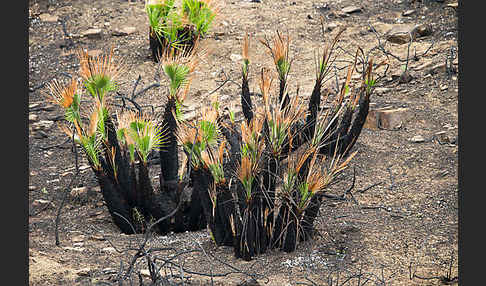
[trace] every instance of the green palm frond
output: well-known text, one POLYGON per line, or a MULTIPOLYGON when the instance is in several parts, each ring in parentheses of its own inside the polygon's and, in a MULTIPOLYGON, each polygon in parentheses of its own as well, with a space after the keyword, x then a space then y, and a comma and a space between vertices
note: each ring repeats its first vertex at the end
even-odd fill
POLYGON ((134 147, 128 147, 131 148, 135 148, 138 152, 142 160, 146 163, 148 156, 152 150, 158 150, 164 146, 166 142, 167 138, 166 128, 162 126, 156 124, 152 121, 146 118, 139 117, 135 120, 129 124, 128 134, 134 142, 134 147))
POLYGON ((177 97, 179 90, 183 87, 188 84, 189 80, 188 81, 188 76, 190 72, 190 68, 184 64, 180 64, 173 62, 175 63, 168 63, 163 66, 163 70, 166 75, 169 79, 170 83, 169 85, 170 97, 177 97))
POLYGON ((211 146, 217 143, 217 139, 219 135, 217 124, 214 122, 202 120, 200 122, 200 131, 202 135, 203 141, 203 142, 209 146, 211 146))
POLYGON ((184 16, 188 18, 189 22, 194 25, 195 28, 198 35, 202 35, 206 34, 209 29, 212 22, 216 14, 209 6, 205 1, 195 0, 182 0, 182 12, 184 16))
POLYGON ((99 158, 101 151, 101 142, 96 134, 94 134, 90 136, 82 136, 80 139, 81 146, 82 146, 87 155, 89 160, 94 167, 98 169, 101 168, 101 164, 99 158))

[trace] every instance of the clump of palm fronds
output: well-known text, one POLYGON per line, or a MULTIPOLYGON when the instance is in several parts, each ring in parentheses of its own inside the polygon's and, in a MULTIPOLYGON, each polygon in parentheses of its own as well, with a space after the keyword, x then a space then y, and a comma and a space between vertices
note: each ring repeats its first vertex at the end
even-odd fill
POLYGON ((189 92, 193 73, 200 60, 200 55, 195 50, 174 54, 174 49, 167 50, 161 60, 162 68, 168 80, 166 104, 158 122, 146 115, 130 112, 117 114, 116 121, 111 116, 107 100, 116 87, 116 76, 120 74, 117 66, 110 57, 93 59, 80 52, 81 72, 84 86, 91 95, 92 106, 87 121, 80 110, 80 94, 75 80, 64 86, 58 82, 51 83, 52 99, 65 109, 67 119, 73 126, 63 128, 82 145, 92 168, 99 181, 105 200, 116 224, 125 233, 142 232, 149 221, 159 221, 158 232, 196 230, 207 226, 215 243, 234 247, 235 255, 246 260, 275 248, 289 252, 295 250, 299 243, 312 238, 314 234, 313 224, 318 214, 324 192, 349 165, 356 152, 351 149, 359 136, 368 112, 370 98, 376 81, 373 76, 373 61, 369 61, 356 88, 351 88, 351 78, 357 62, 349 67, 346 79, 334 98, 330 100, 329 93, 322 93, 323 85, 336 58, 333 53, 342 29, 320 54, 316 54, 314 87, 307 105, 299 93, 293 94, 287 89, 292 60, 289 54, 290 38, 277 34, 273 39, 260 41, 269 51, 275 65, 279 84, 278 89, 274 87, 272 71, 266 67, 255 74, 261 97, 256 97, 258 107, 254 107, 250 93, 251 63, 249 54, 250 42, 249 34, 244 37, 242 51, 243 57, 242 68, 241 101, 244 118, 240 121, 234 117, 234 111, 223 108, 216 98, 200 111, 199 120, 188 122, 182 118, 183 101, 189 92), (149 178, 147 161, 152 150, 159 150, 160 166, 159 187, 153 187, 149 178), (322 98, 331 102, 330 108, 321 108, 322 98), (186 156, 182 167, 179 152, 186 156))
POLYGON ((189 51, 193 49, 194 44, 208 33, 213 22, 220 8, 218 3, 211 0, 182 0, 180 8, 176 7, 175 0, 146 0, 145 7, 149 22, 149 39, 153 58, 157 63, 167 50, 174 49, 177 51, 189 51))

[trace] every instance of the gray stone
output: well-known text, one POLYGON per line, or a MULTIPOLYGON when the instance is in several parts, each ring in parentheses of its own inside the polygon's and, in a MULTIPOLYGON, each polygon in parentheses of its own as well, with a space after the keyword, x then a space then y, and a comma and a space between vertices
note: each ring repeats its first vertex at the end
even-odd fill
POLYGON ((72 236, 71 240, 73 243, 77 243, 82 242, 84 241, 85 237, 84 235, 77 235, 73 237, 72 236))
POLYGON ((409 16, 415 13, 417 11, 413 10, 407 10, 406 12, 405 10, 402 14, 402 16, 409 16))
POLYGON ((367 118, 363 127, 368 129, 377 130, 381 129, 390 130, 395 130, 400 129, 410 116, 409 108, 396 108, 392 109, 386 108, 380 108, 376 109, 372 107, 369 111, 367 118))
POLYGON ((91 271, 92 270, 88 267, 84 268, 83 268, 76 271, 76 274, 79 276, 89 276, 89 275, 91 271))
POLYGON ((38 120, 38 116, 35 114, 29 114, 29 122, 33 122, 38 120))
POLYGON ((361 12, 361 8, 356 6, 346 6, 348 7, 344 7, 341 11, 344 13, 350 14, 352 13, 361 12))
POLYGON ((117 36, 124 36, 132 34, 136 32, 137 31, 136 27, 130 26, 126 26, 124 27, 120 27, 122 28, 115 29, 112 31, 112 35, 117 36))
POLYGON ((404 72, 400 75, 400 76, 398 80, 399 84, 400 82, 401 84, 410 82, 413 78, 408 71, 408 70, 404 72))
POLYGON ((46 22, 53 23, 58 21, 59 19, 59 17, 54 15, 51 15, 47 13, 42 13, 44 14, 40 14, 39 17, 41 21, 46 22))
POLYGON ((42 130, 40 129, 49 130, 51 128, 54 123, 53 121, 47 120, 41 120, 32 124, 34 130, 42 130))
POLYGON ((85 31, 84 31, 80 34, 84 37, 93 38, 101 38, 102 32, 102 30, 98 28, 92 28, 94 29, 89 29, 85 31))
POLYGON ((424 137, 420 135, 417 135, 409 139, 410 142, 415 143, 421 143, 425 141, 425 138, 424 137))
POLYGON ((242 60, 242 56, 239 54, 232 54, 231 53, 230 58, 233 62, 238 62, 242 60))
POLYGON ((404 24, 402 25, 394 25, 391 29, 387 31, 386 36, 387 41, 398 44, 404 44, 410 42, 410 40, 414 40, 419 37, 423 37, 432 34, 432 27, 428 24, 420 24, 416 25, 404 24))

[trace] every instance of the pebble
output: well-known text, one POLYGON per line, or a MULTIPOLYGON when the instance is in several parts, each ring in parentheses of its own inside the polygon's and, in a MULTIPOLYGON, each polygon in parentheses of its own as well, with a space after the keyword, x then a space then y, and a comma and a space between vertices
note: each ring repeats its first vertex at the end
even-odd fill
POLYGON ((417 135, 409 139, 411 142, 416 143, 420 143, 425 141, 424 137, 420 135, 417 135))
POLYGON ((32 205, 35 206, 44 206, 50 204, 51 204, 51 202, 47 200, 39 199, 36 200, 35 199, 32 205))
POLYGON ((29 114, 29 118, 28 116, 29 122, 33 122, 38 120, 38 116, 35 114, 29 114))
POLYGON ((238 62, 242 60, 242 56, 239 54, 231 54, 230 57, 231 60, 235 62, 238 62))
POLYGON ((441 91, 444 91, 448 89, 448 86, 446 85, 441 85, 440 88, 441 91))
POLYGON ((51 15, 47 13, 42 13, 44 14, 40 14, 39 17, 41 21, 46 22, 53 23, 58 21, 59 19, 59 17, 54 15, 51 15))
POLYGON ((126 26, 119 29, 116 29, 112 31, 112 35, 117 36, 124 36, 132 34, 136 32, 137 31, 136 27, 130 26, 126 26))
POLYGON ((100 38, 102 33, 102 30, 98 28, 92 28, 94 29, 89 29, 85 31, 84 31, 80 34, 85 37, 92 38, 100 38))
POLYGON ((344 7, 341 11, 344 13, 350 14, 352 13, 361 12, 361 8, 356 6, 346 6, 348 7, 344 7))
POLYGON ((47 120, 41 120, 33 124, 33 126, 34 130, 47 129, 47 130, 51 128, 54 123, 53 121, 47 120))
POLYGON ((80 252, 82 252, 86 249, 85 248, 77 247, 71 247, 67 246, 62 248, 65 250, 72 251, 80 252))
POLYGON ((331 31, 338 27, 339 26, 335 23, 329 23, 327 26, 327 30, 330 31, 331 31))
POLYGON ((402 16, 409 16, 415 13, 415 10, 406 10, 408 11, 404 11, 402 14, 402 16))
POLYGON ((89 267, 85 267, 87 268, 83 268, 76 271, 76 274, 79 276, 88 276, 91 270, 89 267))
POLYGON ((101 251, 105 253, 112 253, 116 252, 116 249, 112 247, 106 247, 101 250, 101 251))
POLYGON ((83 242, 85 237, 84 235, 79 235, 72 237, 71 240, 74 244, 75 243, 83 242))

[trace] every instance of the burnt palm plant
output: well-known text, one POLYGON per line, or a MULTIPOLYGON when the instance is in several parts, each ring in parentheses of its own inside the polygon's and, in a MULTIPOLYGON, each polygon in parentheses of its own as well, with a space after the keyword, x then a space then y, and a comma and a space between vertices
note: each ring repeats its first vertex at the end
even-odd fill
POLYGON ((181 7, 177 8, 175 5, 175 0, 146 0, 145 4, 145 8, 149 23, 149 40, 152 56, 155 62, 159 62, 160 58, 169 50, 182 51, 190 52, 194 47, 199 38, 203 38, 208 33, 212 23, 219 10, 217 3, 211 0, 182 0, 181 7))
POLYGON ((253 105, 250 90, 251 67, 249 53, 249 36, 244 37, 241 94, 241 104, 244 118, 239 122, 233 110, 221 109, 217 99, 202 109, 200 119, 190 123, 181 117, 184 100, 189 91, 193 73, 200 59, 196 49, 176 54, 174 49, 168 50, 161 59, 162 67, 167 79, 167 98, 160 122, 139 113, 121 113, 115 118, 111 117, 108 101, 110 93, 116 89, 115 79, 119 72, 111 57, 91 58, 85 53, 80 53, 81 73, 86 90, 91 94, 92 109, 87 121, 80 111, 80 94, 76 80, 64 86, 55 81, 51 86, 52 98, 66 110, 66 119, 72 125, 63 129, 70 135, 74 134, 86 154, 100 185, 105 200, 116 225, 125 233, 143 232, 149 222, 157 221, 158 232, 197 230, 207 226, 215 243, 234 247, 235 256, 248 260, 271 249, 279 249, 289 252, 295 250, 299 243, 314 237, 314 222, 318 214, 325 191, 348 166, 357 152, 349 153, 361 131, 368 112, 369 102, 376 80, 373 76, 373 61, 367 63, 358 86, 352 89, 351 78, 356 62, 349 67, 346 80, 328 108, 321 108, 320 103, 323 98, 329 101, 329 93, 321 93, 335 59, 334 48, 343 31, 339 31, 335 38, 316 56, 315 83, 307 105, 298 92, 291 94, 288 90, 289 73, 292 60, 289 56, 290 39, 277 34, 272 41, 261 41, 270 52, 276 67, 279 84, 277 91, 273 88, 273 78, 269 69, 263 68, 257 75, 260 97, 253 98, 258 104, 257 109, 253 105), (147 160, 152 150, 159 150, 160 165, 159 186, 153 186, 149 176, 147 160), (186 160, 179 160, 182 154, 186 160))

